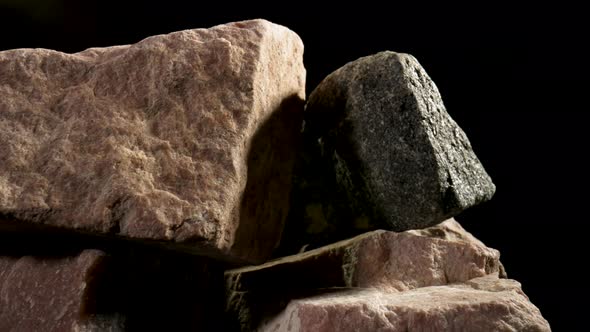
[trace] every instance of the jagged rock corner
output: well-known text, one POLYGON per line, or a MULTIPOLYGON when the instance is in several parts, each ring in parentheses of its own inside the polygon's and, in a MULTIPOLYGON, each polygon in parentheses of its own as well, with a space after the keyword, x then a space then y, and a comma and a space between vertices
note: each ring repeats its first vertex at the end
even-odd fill
POLYGON ((303 46, 301 39, 287 28, 262 20, 253 20, 150 37, 132 45, 90 49, 72 55, 43 49, 22 49, 0 52, 0 142, 0 213, 12 217, 16 226, 33 224, 160 243, 185 250, 241 262, 259 262, 266 259, 277 245, 287 211, 291 169, 302 117, 305 80, 305 71, 302 60, 303 46))
POLYGON ((514 280, 508 279, 498 252, 475 238, 453 218, 468 208, 491 199, 496 189, 460 127, 447 113, 435 84, 412 55, 386 51, 352 61, 325 78, 305 101, 305 74, 302 39, 286 27, 258 19, 149 37, 133 45, 93 48, 72 55, 40 48, 0 51, 0 331, 346 331, 550 331, 550 326, 514 280))
POLYGON ((295 178, 295 188, 290 218, 293 222, 288 229, 298 234, 295 243, 291 243, 291 252, 303 244, 314 243, 322 245, 375 229, 388 229, 400 231, 431 226, 457 215, 465 209, 490 199, 496 190, 494 185, 475 154, 465 133, 447 113, 438 89, 415 58, 410 55, 392 52, 381 52, 349 63, 327 76, 311 94, 306 105, 304 135, 305 148, 301 150, 295 178))

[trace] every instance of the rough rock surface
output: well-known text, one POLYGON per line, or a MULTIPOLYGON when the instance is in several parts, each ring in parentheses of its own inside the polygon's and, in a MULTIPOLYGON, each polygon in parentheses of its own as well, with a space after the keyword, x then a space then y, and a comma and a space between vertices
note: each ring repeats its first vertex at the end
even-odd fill
POLYGON ((466 135, 445 110, 439 91, 415 58, 410 55, 391 52, 383 52, 348 63, 325 78, 311 94, 306 106, 304 131, 305 145, 296 173, 297 189, 294 194, 294 206, 289 221, 291 229, 303 228, 300 238, 309 240, 300 245, 325 237, 321 244, 332 243, 335 237, 341 239, 370 230, 382 228, 397 231, 427 227, 443 221, 474 205, 490 199, 495 191, 495 186, 474 153, 466 135))
POLYGON ((389 291, 403 291, 423 287, 461 282, 500 271, 499 252, 484 245, 467 232, 455 220, 450 220, 422 232, 410 231, 400 233, 378 230, 307 252, 275 260, 259 266, 245 267, 225 272, 228 300, 227 309, 243 330, 251 329, 266 318, 274 315, 286 305, 290 299, 303 297, 343 287, 377 288, 389 291))
MULTIPOLYGON (((464 242, 469 243, 477 247, 487 248, 486 245, 470 233, 465 230, 454 218, 451 218, 435 226, 421 229, 405 231, 407 233, 422 236, 444 239, 444 240, 464 242)), ((507 278, 508 276, 502 263, 499 261, 499 269, 498 273, 500 278, 507 278)))
POLYGON ((76 256, 56 257, 36 257, 28 256, 20 257, 0 256, 0 331, 85 331, 90 330, 115 331, 122 327, 122 322, 115 316, 107 318, 90 315, 92 303, 89 299, 95 291, 96 284, 94 280, 95 274, 103 268, 104 253, 94 250, 86 250, 76 256))
POLYGON ((550 327, 539 311, 528 299, 522 291, 518 282, 490 275, 455 285, 426 287, 408 291, 389 293, 374 289, 366 290, 357 289, 292 301, 282 313, 259 329, 262 331, 289 331, 293 332, 314 331, 322 332, 369 331, 536 331, 550 331, 550 327))
POLYGON ((89 49, 73 55, 42 49, 20 49, 0 52, 0 214, 16 219, 22 224, 41 224, 97 234, 118 235, 134 239, 162 241, 190 251, 256 263, 266 258, 277 244, 287 214, 294 142, 298 141, 303 111, 305 72, 302 61, 303 46, 299 37, 287 28, 262 20, 253 20, 150 37, 133 45, 89 49))

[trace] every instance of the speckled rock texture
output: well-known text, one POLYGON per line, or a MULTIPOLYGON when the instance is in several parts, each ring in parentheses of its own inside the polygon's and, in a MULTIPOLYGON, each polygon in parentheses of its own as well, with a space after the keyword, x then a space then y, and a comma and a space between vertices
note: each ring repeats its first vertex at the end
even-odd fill
POLYGON ((373 289, 356 289, 292 301, 282 313, 259 329, 259 331, 321 332, 378 331, 402 332, 413 331, 498 331, 514 332, 518 331, 543 332, 550 331, 550 327, 539 311, 528 299, 522 291, 518 282, 507 279, 498 279, 494 274, 458 284, 426 287, 402 292, 385 292, 373 289))
POLYGON ((446 111, 436 86, 413 56, 394 52, 381 52, 349 63, 327 76, 311 94, 306 106, 304 131, 305 145, 296 173, 297 185, 293 197, 295 206, 289 218, 289 231, 285 234, 300 233, 289 245, 294 247, 317 242, 321 245, 379 228, 401 231, 432 226, 458 214, 469 207, 490 199, 495 191, 495 186, 476 156, 466 135, 446 111))
POLYGON ((96 287, 94 277, 103 269, 105 254, 96 250, 86 250, 78 255, 61 257, 38 257, 28 256, 20 257, 0 256, 0 331, 102 331, 118 331, 122 326, 122 321, 115 316, 105 318, 89 314, 92 309, 92 302, 96 287))
POLYGON ((503 272, 499 260, 499 252, 484 245, 461 227, 453 218, 439 225, 420 231, 410 231, 399 233, 380 230, 371 232, 327 246, 296 255, 282 258, 261 265, 230 270, 225 273, 228 302, 227 309, 230 315, 242 330, 251 330, 267 318, 272 316, 280 310, 292 299, 345 288, 376 288, 387 291, 404 291, 416 288, 462 282, 489 274, 503 272))
POLYGON ((73 55, 44 49, 20 49, 0 52, 0 214, 17 220, 22 224, 40 224, 89 233, 165 243, 176 248, 236 261, 262 262, 277 245, 288 209, 292 165, 302 122, 305 79, 302 41, 294 32, 264 20, 253 20, 150 37, 132 45, 89 49, 73 55))

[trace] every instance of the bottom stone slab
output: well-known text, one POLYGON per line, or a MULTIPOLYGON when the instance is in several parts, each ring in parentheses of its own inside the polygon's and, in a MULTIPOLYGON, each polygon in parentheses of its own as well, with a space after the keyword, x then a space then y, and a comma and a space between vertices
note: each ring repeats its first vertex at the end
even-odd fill
POLYGON ((4 256, 0 258, 0 331, 74 331, 89 330, 116 331, 122 328, 122 321, 117 317, 104 318, 88 314, 92 309, 93 295, 96 287, 95 278, 105 266, 106 256, 103 252, 96 250, 85 250, 76 256, 54 257, 36 257, 30 256, 18 257, 4 256))
POLYGON ((97 250, 85 250, 75 253, 54 253, 42 256, 36 254, 20 256, 15 253, 0 255, 0 331, 92 332, 145 331, 210 331, 222 326, 223 304, 223 270, 206 259, 142 248, 118 248, 107 252, 97 250))
POLYGON ((392 332, 423 331, 550 331, 550 327, 539 311, 528 299, 522 291, 518 282, 507 279, 500 279, 495 275, 489 275, 458 284, 426 287, 400 292, 387 292, 375 289, 354 289, 291 301, 283 312, 259 328, 260 331, 271 332, 285 331, 294 332, 305 332, 388 331, 392 332))
POLYGON ((339 288, 376 288, 386 291, 405 291, 418 288, 464 282, 471 279, 495 273, 505 276, 499 260, 500 255, 498 251, 487 247, 464 229, 452 218, 439 225, 418 231, 394 232, 380 230, 367 233, 323 247, 295 255, 285 257, 257 266, 243 267, 225 272, 227 292, 227 310, 232 326, 242 330, 253 330, 270 317, 274 317, 293 299, 305 298, 318 294, 329 292, 339 288))

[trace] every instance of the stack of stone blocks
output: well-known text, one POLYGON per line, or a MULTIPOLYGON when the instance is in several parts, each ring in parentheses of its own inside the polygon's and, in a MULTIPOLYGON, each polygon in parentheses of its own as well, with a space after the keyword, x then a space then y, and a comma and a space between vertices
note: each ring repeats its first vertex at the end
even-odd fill
POLYGON ((44 49, 19 49, 0 52, 0 326, 0 331, 509 331, 550 331, 550 326, 522 291, 519 282, 508 279, 496 250, 483 245, 453 218, 464 210, 490 199, 496 190, 462 130, 447 113, 437 88, 413 55, 385 51, 350 62, 326 77, 306 99, 302 40, 291 30, 264 20, 252 20, 149 37, 133 45, 93 48, 72 55, 44 49))

